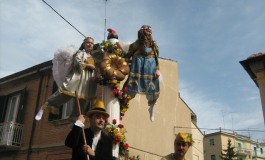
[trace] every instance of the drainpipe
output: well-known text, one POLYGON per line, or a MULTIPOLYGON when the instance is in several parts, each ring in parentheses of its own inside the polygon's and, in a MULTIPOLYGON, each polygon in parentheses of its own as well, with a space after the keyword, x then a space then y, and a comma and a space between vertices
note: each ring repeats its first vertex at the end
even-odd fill
POLYGON ((35 110, 32 120, 33 118, 33 123, 32 125, 30 138, 28 150, 27 155, 27 160, 30 160, 30 158, 32 147, 33 139, 35 131, 36 125, 35 114, 37 113, 40 99, 41 94, 41 90, 43 81, 43 73, 40 72, 40 68, 37 68, 37 73, 39 76, 40 77, 38 89, 38 93, 36 102, 35 107, 36 105, 35 110))

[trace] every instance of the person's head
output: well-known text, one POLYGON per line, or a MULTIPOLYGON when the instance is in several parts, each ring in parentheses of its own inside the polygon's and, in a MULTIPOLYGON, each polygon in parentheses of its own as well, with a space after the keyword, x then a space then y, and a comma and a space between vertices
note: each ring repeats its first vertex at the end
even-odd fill
POLYGON ((179 158, 183 158, 191 145, 192 145, 193 142, 191 134, 187 133, 178 133, 175 139, 174 143, 174 147, 175 153, 174 151, 174 156, 179 158))
POLYGON ((141 40, 152 40, 152 30, 151 26, 147 25, 143 25, 138 32, 138 39, 141 40))
POLYGON ((94 39, 91 37, 86 37, 83 41, 83 42, 80 47, 79 50, 81 50, 85 49, 86 52, 91 52, 93 49, 94 43, 94 39))
POLYGON ((95 131, 98 131, 103 129, 105 124, 105 121, 109 116, 110 115, 106 112, 105 108, 104 103, 105 102, 98 100, 94 103, 93 107, 87 114, 88 117, 90 122, 90 128, 95 131))

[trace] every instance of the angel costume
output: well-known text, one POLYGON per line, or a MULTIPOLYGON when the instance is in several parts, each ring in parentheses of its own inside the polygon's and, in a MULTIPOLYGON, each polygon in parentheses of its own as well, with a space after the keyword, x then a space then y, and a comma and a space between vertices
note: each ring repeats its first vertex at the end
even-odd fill
POLYGON ((85 68, 87 64, 91 64, 94 65, 94 60, 90 54, 91 53, 87 53, 83 50, 78 50, 73 56, 72 65, 62 84, 56 92, 50 96, 42 107, 38 114, 37 114, 35 118, 36 120, 40 120, 43 113, 43 110, 47 110, 52 113, 57 115, 59 111, 59 107, 70 100, 71 98, 75 97, 75 92, 77 92, 77 95, 80 100, 80 105, 83 110, 86 105, 88 100, 92 100, 96 98, 96 91, 97 85, 95 79, 95 71, 89 68, 85 68), (42 109, 42 113, 40 113, 41 111, 42 109))

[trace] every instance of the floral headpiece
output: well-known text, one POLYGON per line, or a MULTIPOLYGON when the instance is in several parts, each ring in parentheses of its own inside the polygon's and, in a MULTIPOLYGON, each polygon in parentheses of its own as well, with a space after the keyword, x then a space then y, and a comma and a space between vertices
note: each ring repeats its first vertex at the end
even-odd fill
POLYGON ((195 141, 192 140, 192 134, 188 133, 178 133, 175 140, 177 142, 185 142, 191 144, 195 141))

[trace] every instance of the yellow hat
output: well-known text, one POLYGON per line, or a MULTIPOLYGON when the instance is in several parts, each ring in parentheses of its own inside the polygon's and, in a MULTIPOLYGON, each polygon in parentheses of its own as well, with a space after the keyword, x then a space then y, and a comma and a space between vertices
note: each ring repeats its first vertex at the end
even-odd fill
POLYGON ((104 102, 99 100, 95 100, 97 101, 95 102, 92 109, 87 113, 88 117, 91 117, 93 114, 98 113, 103 114, 107 119, 109 116, 109 115, 106 111, 105 109, 104 102))
POLYGON ((193 143, 192 136, 190 133, 178 133, 175 140, 177 142, 184 142, 192 144, 193 143))

